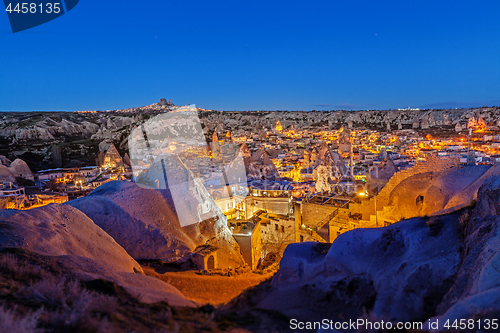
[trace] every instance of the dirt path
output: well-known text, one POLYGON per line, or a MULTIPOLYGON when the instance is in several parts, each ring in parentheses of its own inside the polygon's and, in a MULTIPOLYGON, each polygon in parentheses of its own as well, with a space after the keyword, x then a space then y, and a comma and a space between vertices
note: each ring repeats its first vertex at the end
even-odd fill
POLYGON ((256 285, 273 276, 274 273, 262 274, 248 273, 229 277, 216 275, 211 276, 205 275, 199 275, 192 271, 176 272, 167 272, 159 275, 152 267, 142 266, 145 274, 158 278, 170 284, 180 290, 183 295, 190 299, 203 304, 209 303, 213 305, 219 305, 227 302, 238 295, 246 289, 256 285))

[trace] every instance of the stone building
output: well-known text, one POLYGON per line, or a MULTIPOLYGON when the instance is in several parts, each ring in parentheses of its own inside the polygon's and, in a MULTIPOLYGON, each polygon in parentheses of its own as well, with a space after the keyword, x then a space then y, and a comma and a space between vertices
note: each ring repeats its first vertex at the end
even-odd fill
POLYGON ((118 151, 114 145, 115 144, 111 144, 105 153, 100 152, 99 157, 99 159, 100 167, 106 169, 112 168, 123 167, 123 160, 118 151))
POLYGON ((260 225, 259 221, 246 221, 242 222, 237 222, 237 225, 233 229, 233 237, 239 245, 241 254, 246 264, 252 268, 252 270, 256 269, 262 257, 262 245, 261 236, 260 225))
POLYGON ((210 245, 204 245, 199 247, 193 252, 192 259, 198 269, 203 270, 208 270, 215 269, 219 268, 218 259, 218 248, 210 245))

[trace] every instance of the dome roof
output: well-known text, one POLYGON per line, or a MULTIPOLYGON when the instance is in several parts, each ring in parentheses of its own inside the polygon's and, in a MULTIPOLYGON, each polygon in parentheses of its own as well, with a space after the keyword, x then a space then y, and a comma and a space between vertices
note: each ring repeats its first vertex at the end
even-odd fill
POLYGON ((20 159, 15 159, 11 164, 9 168, 12 174, 16 177, 20 175, 22 175, 22 177, 33 177, 33 174, 28 165, 24 161, 20 159))
POLYGON ((1 164, 0 165, 0 179, 7 179, 11 181, 14 181, 15 177, 14 176, 9 168, 1 164))

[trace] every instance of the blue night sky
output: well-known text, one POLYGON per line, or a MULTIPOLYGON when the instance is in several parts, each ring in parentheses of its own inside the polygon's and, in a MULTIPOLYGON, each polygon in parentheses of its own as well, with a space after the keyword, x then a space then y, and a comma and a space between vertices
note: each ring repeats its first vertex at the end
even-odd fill
POLYGON ((233 110, 305 110, 469 107, 500 104, 500 0, 484 1, 289 1, 171 1, 167 0, 111 1, 82 0, 72 11, 51 22, 23 32, 12 34, 6 11, 0 14, 0 111, 57 110, 104 110, 140 106, 153 103, 164 97, 178 105, 193 104, 206 109, 233 110))

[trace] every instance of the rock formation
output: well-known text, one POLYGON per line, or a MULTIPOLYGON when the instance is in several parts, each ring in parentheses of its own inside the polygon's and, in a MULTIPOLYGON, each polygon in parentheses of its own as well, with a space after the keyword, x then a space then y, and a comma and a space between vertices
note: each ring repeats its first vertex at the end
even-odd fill
POLYGON ((447 126, 452 124, 450 119, 448 115, 446 114, 445 113, 442 117, 442 125, 446 125, 447 126))
POLYGON ((7 182, 14 182, 17 177, 26 178, 24 179, 34 180, 34 176, 28 165, 24 161, 20 159, 15 159, 8 167, 0 163, 0 180, 7 182))
POLYGON ((373 195, 379 192, 385 185, 389 180, 398 170, 394 163, 390 158, 386 156, 380 165, 372 167, 367 174, 366 178, 367 182, 366 187, 369 193, 373 195))
POLYGON ((142 275, 142 268, 132 257, 105 232, 84 214, 75 208, 65 205, 52 205, 27 211, 0 210, 0 218, 5 228, 0 233, 0 248, 19 248, 39 254, 53 257, 54 264, 63 266, 81 279, 86 280, 103 279, 115 282, 143 302, 150 302, 167 301, 173 304, 192 306, 195 304, 184 298, 178 290, 167 284, 153 278, 142 275))
POLYGON ((419 116, 415 116, 413 119, 412 126, 413 129, 416 129, 420 127, 420 121, 418 117, 419 116))
POLYGON ((473 128, 477 126, 477 122, 475 118, 473 116, 468 119, 467 128, 473 128))
POLYGON ((428 119, 429 127, 434 127, 436 126, 436 122, 434 117, 432 113, 431 112, 428 116, 428 119))
POLYGON ((83 212, 117 241, 134 259, 149 259, 178 260, 184 256, 188 256, 199 246, 207 244, 217 247, 219 252, 219 263, 221 267, 235 267, 242 263, 238 248, 227 226, 227 221, 215 204, 207 209, 219 211, 214 214, 207 214, 208 218, 198 222, 201 211, 197 208, 200 193, 193 189, 178 198, 174 204, 175 193, 168 188, 164 190, 144 189, 133 183, 115 181, 103 185, 86 197, 68 203, 83 212), (180 224, 180 216, 185 219, 192 219, 193 223, 186 225, 180 224))
MULTIPOLYGON (((496 267, 500 261, 500 237, 498 231, 500 223, 500 176, 495 176, 488 179, 478 191, 476 207, 472 210, 460 210, 449 214, 431 217, 412 218, 387 227, 375 229, 357 229, 341 234, 332 244, 312 243, 297 243, 288 246, 280 263, 280 269, 272 280, 244 293, 223 308, 242 313, 258 310, 268 311, 304 322, 319 321, 328 317, 334 321, 354 321, 363 318, 373 322, 382 320, 393 322, 419 321, 424 323, 423 330, 429 330, 428 320, 434 322, 439 319, 438 332, 446 331, 444 325, 448 319, 450 325, 456 320, 475 321, 496 318, 500 312, 500 272, 496 267)), ((288 319, 282 324, 284 329, 289 327, 288 319)))
POLYGON ((423 117, 420 125, 421 129, 428 129, 430 126, 429 119, 428 115, 427 115, 423 117))

